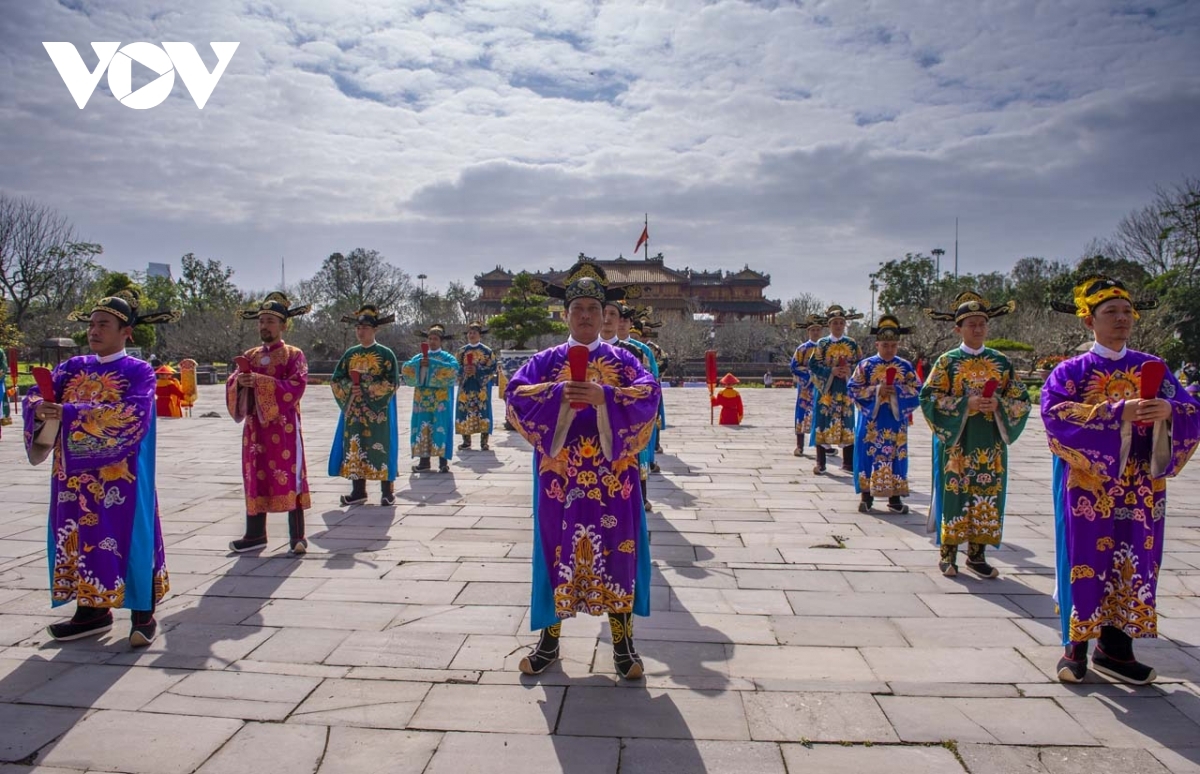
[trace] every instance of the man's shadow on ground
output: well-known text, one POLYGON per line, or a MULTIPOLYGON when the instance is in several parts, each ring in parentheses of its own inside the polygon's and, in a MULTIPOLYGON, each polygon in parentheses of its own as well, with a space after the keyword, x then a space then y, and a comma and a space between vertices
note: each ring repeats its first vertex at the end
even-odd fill
MULTIPOLYGON (((114 627, 107 635, 70 642, 55 642, 44 631, 16 643, 26 649, 23 662, 0 680, 0 753, 0 761, 33 765, 47 756, 70 730, 94 709, 140 710, 155 697, 130 699, 126 691, 112 691, 135 668, 156 673, 147 679, 157 682, 154 693, 160 693, 200 669, 224 670, 251 653, 279 630, 264 627, 261 611, 292 572, 293 564, 274 557, 239 555, 199 594, 167 595, 155 613, 159 624, 158 636, 148 648, 134 650, 128 643, 129 612, 116 610, 114 627), (268 563, 275 563, 271 574, 250 575, 268 563)), ((73 602, 54 610, 65 619, 75 608, 73 602)))

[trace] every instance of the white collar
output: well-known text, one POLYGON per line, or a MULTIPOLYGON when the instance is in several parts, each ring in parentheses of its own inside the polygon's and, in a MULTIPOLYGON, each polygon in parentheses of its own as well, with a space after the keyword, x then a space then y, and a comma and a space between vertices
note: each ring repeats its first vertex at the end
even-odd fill
POLYGON ((971 355, 979 355, 983 353, 987 346, 976 349, 969 348, 965 343, 960 344, 960 349, 964 352, 971 355))
POLYGON ((433 354, 442 352, 443 350, 440 348, 434 349, 432 348, 429 350, 429 354, 433 354))
POLYGON ((845 336, 844 334, 840 336, 834 336, 830 334, 829 338, 832 343, 840 342, 845 336))
POLYGON ((612 339, 605 339, 602 337, 598 338, 598 341, 602 341, 610 346, 614 346, 618 343, 619 339, 616 335, 612 339))
POLYGON ((1128 351, 1127 345, 1123 346, 1120 351, 1113 350, 1103 345, 1098 342, 1094 342, 1091 349, 1092 353, 1113 361, 1119 360, 1125 357, 1128 351))
MULTIPOLYGON (((594 352, 599 346, 602 340, 598 337, 589 344, 583 345, 588 347, 589 352, 594 352)), ((582 344, 569 335, 567 342, 568 347, 581 345, 582 344)))
POLYGON ((105 364, 117 361, 128 356, 126 351, 123 347, 120 351, 104 356, 96 356, 99 363, 105 364))

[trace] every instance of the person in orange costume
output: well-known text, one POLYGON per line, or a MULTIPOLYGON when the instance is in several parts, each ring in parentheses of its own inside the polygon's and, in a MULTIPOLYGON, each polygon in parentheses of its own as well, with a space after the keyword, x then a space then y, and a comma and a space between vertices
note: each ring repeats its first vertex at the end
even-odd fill
POLYGON ((155 371, 157 380, 156 391, 156 415, 159 417, 178 418, 182 417, 182 401, 186 396, 179 380, 175 378, 175 371, 171 366, 164 364, 155 371))
POLYGON ((740 394, 731 386, 741 382, 731 373, 727 373, 719 382, 725 387, 712 398, 712 405, 721 407, 719 424, 726 425, 739 425, 743 417, 743 404, 740 394))

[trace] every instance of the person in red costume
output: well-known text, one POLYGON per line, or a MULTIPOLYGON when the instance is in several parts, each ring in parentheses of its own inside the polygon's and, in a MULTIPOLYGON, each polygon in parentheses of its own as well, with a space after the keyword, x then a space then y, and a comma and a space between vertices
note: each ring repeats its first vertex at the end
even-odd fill
POLYGON ((176 418, 182 417, 182 402, 186 395, 179 381, 175 376, 176 372, 170 365, 164 364, 155 371, 156 377, 156 413, 157 417, 176 418))
POLYGON ((740 425, 744 414, 741 396, 732 386, 741 382, 732 373, 728 373, 719 381, 724 388, 717 393, 712 399, 712 405, 720 407, 721 411, 718 424, 727 425, 740 425))

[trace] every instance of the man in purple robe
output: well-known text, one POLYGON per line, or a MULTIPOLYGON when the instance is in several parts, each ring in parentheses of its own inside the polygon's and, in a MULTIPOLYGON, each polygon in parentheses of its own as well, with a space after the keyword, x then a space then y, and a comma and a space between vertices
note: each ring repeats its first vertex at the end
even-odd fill
POLYGON ((89 313, 73 312, 68 319, 88 322, 87 340, 93 354, 71 358, 53 371, 53 394, 45 395, 39 387, 31 387, 24 400, 24 436, 29 462, 39 464, 53 452, 48 542, 51 601, 54 608, 75 600, 76 606, 72 619, 50 625, 47 633, 56 640, 65 641, 99 635, 113 628, 113 608, 132 609, 131 646, 144 648, 154 640, 157 628, 153 612, 169 587, 155 485, 155 372, 147 362, 128 356, 124 348, 137 324, 154 324, 178 320, 176 313, 162 311, 139 316, 139 292, 133 286, 99 301, 89 313))
POLYGON ((1065 654, 1058 664, 1058 677, 1062 682, 1079 683, 1087 672, 1088 640, 1100 640, 1092 656, 1093 669, 1123 682, 1143 685, 1155 680, 1155 670, 1134 658, 1133 639, 1157 636, 1156 591, 1163 554, 1167 478, 1177 475, 1200 444, 1200 405, 1188 395, 1168 368, 1154 398, 1141 398, 1143 377, 1149 363, 1162 364, 1155 356, 1126 347, 1140 307, 1119 281, 1096 276, 1076 286, 1073 304, 1054 303, 1055 310, 1074 312, 1094 335, 1092 350, 1059 364, 1047 379, 1042 394, 1042 416, 1054 461, 1053 489, 1056 520, 1056 594, 1065 654))
POLYGON ((649 615, 650 565, 648 532, 638 484, 638 454, 652 439, 660 399, 658 383, 631 352, 603 342, 599 336, 606 305, 624 296, 623 288, 609 288, 602 267, 581 260, 568 272, 564 286, 549 286, 547 294, 564 300, 570 337, 566 343, 540 352, 522 366, 507 383, 508 419, 533 446, 535 465, 533 575, 531 627, 541 632, 537 646, 519 665, 524 674, 540 674, 558 659, 561 620, 581 613, 609 616, 616 669, 625 679, 640 679, 644 668, 632 642, 632 614, 649 615), (574 346, 586 355, 586 378, 573 379, 569 353, 574 346))

